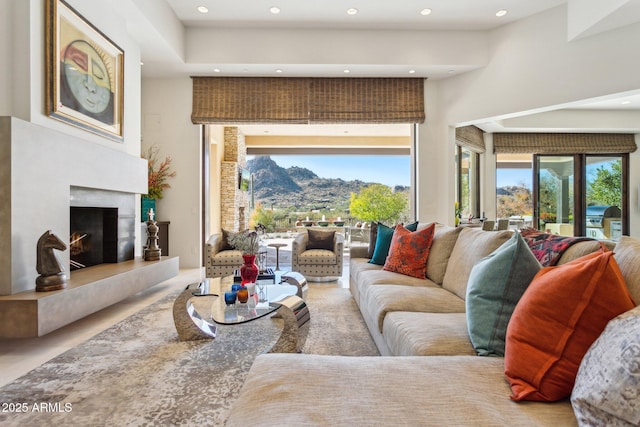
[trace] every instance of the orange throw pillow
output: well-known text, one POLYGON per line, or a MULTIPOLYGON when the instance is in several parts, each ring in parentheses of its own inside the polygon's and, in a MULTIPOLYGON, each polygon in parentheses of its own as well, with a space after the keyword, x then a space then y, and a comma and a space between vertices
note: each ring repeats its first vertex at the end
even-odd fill
POLYGON ((511 387, 513 400, 555 401, 570 397, 579 366, 587 350, 600 335, 610 320, 635 306, 613 254, 603 246, 601 250, 559 266, 544 268, 538 272, 516 306, 507 328, 505 355, 505 374, 511 387))
POLYGON ((418 231, 411 232, 401 225, 396 225, 393 235, 388 255, 382 269, 424 279, 426 278, 426 265, 435 229, 435 224, 432 224, 418 231))

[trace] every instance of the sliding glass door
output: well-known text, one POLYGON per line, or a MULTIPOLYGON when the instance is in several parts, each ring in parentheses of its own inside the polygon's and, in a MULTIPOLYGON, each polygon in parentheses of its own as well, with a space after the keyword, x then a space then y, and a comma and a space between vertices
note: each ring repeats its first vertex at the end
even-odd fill
POLYGON ((628 233, 628 211, 627 194, 628 154, 618 155, 535 155, 534 166, 534 211, 536 224, 540 230, 564 236, 585 236, 601 239, 617 240, 622 234, 628 233))
POLYGON ((538 228, 547 232, 567 236, 574 236, 575 203, 574 199, 575 191, 575 165, 574 156, 557 156, 537 155, 535 165, 535 180, 534 185, 536 197, 536 210, 539 227, 538 228))

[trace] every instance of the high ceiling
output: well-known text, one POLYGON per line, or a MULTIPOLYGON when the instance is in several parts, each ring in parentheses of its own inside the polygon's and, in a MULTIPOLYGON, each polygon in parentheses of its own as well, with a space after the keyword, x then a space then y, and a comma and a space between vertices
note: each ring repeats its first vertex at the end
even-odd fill
POLYGON ((257 0, 230 1, 210 0, 187 1, 182 0, 167 0, 179 19, 187 26, 191 27, 296 28, 400 30, 488 30, 566 3, 567 0, 450 0, 403 0, 399 1, 379 0, 324 0, 320 1, 304 0, 275 0, 271 1, 257 0), (496 17, 497 11, 507 9, 507 14, 501 17, 496 17), (202 13, 197 10, 201 6, 207 7, 208 13, 202 13), (270 12, 276 6, 278 13, 270 12))
MULTIPOLYGON (((594 1, 576 0, 405 0, 392 2, 388 0, 269 0, 222 1, 218 0, 164 0, 168 6, 165 12, 175 14, 184 30, 239 29, 300 29, 390 31, 443 31, 462 32, 491 30, 556 7, 594 7, 594 1), (495 16, 500 10, 506 10, 505 16, 495 16), (201 6, 208 10, 205 14, 197 10, 201 6)), ((499 119, 476 124, 487 131, 502 132, 640 132, 640 91, 560 106, 525 116, 499 119)), ((600 17, 583 33, 588 35, 640 21, 640 0, 625 0, 622 5, 612 12, 603 10, 600 17)), ((243 129, 247 135, 282 134, 296 134, 314 132, 327 132, 334 135, 358 135, 368 132, 370 128, 343 126, 339 128, 279 127, 250 126, 243 129)), ((217 64, 176 59, 173 64, 142 70, 143 76, 153 76, 162 71, 188 75, 215 75, 217 64)), ((282 76, 342 75, 344 68, 351 64, 335 64, 339 69, 332 69, 330 64, 283 64, 282 76)), ((220 75, 274 75, 274 64, 240 64, 226 63, 220 75)), ((351 76, 384 76, 407 72, 405 63, 402 69, 394 69, 393 64, 354 64, 351 76)), ((462 67, 453 71, 444 65, 431 64, 414 70, 413 77, 446 78, 468 71, 462 67)), ((143 59, 156 55, 157 34, 141 26, 131 25, 132 30, 141 41, 143 59), (148 40, 143 40, 147 33, 148 40)), ((391 135, 405 134, 407 129, 375 127, 376 134, 387 133, 391 135)), ((131 16, 132 23, 136 18, 131 16)))

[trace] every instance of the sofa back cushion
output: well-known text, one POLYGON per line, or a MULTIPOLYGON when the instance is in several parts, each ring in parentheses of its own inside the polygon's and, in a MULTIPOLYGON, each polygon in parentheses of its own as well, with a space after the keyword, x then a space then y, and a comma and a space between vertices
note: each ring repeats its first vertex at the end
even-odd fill
MULTIPOLYGON (((452 227, 444 225, 436 224, 435 231, 427 264, 426 274, 429 279, 435 283, 441 285, 443 281, 447 266, 452 252, 458 237, 463 227, 452 227)), ((420 229, 422 224, 417 227, 420 229)))
POLYGON ((556 265, 561 265, 588 254, 596 251, 600 249, 601 243, 610 250, 613 250, 615 243, 604 241, 590 240, 586 240, 574 244, 567 248, 563 253, 558 261, 556 265))
POLYGON ((640 305, 640 239, 634 238, 627 236, 622 236, 619 240, 614 249, 614 256, 617 261, 630 293, 636 305, 640 305))
POLYGON ((448 262, 442 285, 444 289, 448 290, 463 299, 465 299, 468 279, 471 271, 476 262, 490 254, 508 240, 512 235, 512 231, 485 231, 480 228, 463 227, 458 237, 448 262))
POLYGON ((542 267, 519 232, 515 232, 512 237, 495 251, 475 264, 471 272, 467 289, 466 306, 466 314, 470 339, 478 355, 483 356, 504 356, 507 325, 518 302, 533 278, 542 267))

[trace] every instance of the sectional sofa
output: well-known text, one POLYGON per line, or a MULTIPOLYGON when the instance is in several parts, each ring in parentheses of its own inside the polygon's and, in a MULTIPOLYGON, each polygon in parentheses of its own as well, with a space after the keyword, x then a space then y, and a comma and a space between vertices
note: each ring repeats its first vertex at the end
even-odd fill
MULTIPOLYGON (((633 301, 640 302, 640 240, 624 236, 618 243, 609 242, 605 245, 615 252, 616 266, 611 274, 621 273, 631 308, 611 321, 583 358, 572 397, 553 402, 527 401, 516 402, 511 397, 513 392, 504 370, 510 359, 494 354, 490 357, 481 356, 470 336, 466 305, 468 281, 474 281, 480 265, 515 240, 511 231, 486 231, 470 228, 436 226, 426 264, 426 278, 418 278, 384 270, 382 266, 368 262, 372 253, 366 249, 351 248, 350 289, 382 357, 351 357, 296 354, 269 354, 259 356, 253 365, 239 397, 231 409, 227 426, 263 425, 417 425, 558 426, 587 425, 639 425, 640 416, 640 308, 633 308, 633 301)), ((597 241, 580 241, 563 251, 555 269, 569 268, 585 259, 595 257, 601 246, 597 241)), ((584 297, 580 283, 571 283, 577 290, 570 301, 579 301, 584 297)), ((565 304, 559 302, 550 311, 563 313, 565 304)), ((510 275, 520 272, 517 267, 510 275)))

